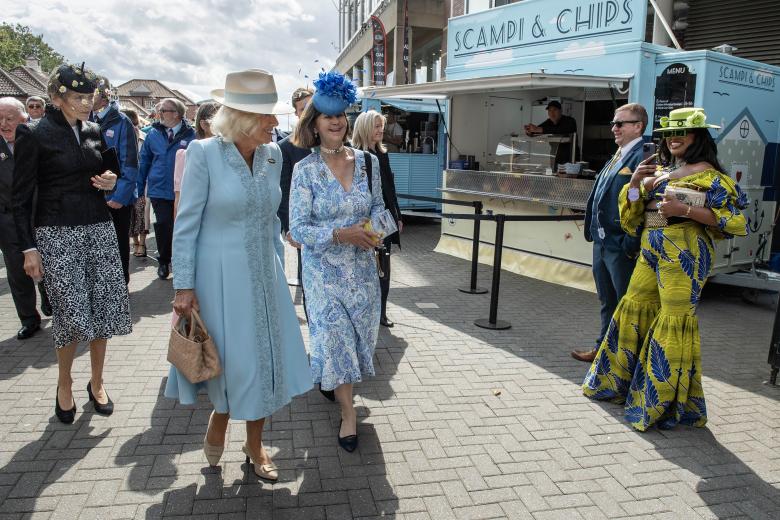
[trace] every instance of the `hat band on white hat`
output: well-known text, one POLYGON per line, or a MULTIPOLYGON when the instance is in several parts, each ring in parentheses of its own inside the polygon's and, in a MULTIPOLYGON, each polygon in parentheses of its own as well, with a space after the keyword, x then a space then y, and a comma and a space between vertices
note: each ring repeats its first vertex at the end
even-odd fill
POLYGON ((278 102, 278 95, 275 93, 260 94, 254 93, 236 93, 227 91, 224 95, 224 101, 227 103, 232 103, 245 105, 262 104, 274 104, 278 102))

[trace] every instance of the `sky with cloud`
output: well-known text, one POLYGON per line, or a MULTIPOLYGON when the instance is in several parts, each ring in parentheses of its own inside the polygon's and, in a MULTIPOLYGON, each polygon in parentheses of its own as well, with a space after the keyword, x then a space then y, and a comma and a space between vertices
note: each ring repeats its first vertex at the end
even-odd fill
POLYGON ((323 67, 327 70, 333 65, 338 53, 333 44, 338 38, 338 14, 333 0, 171 0, 167 2, 147 0, 105 0, 101 2, 77 0, 39 0, 32 2, 3 2, 2 19, 8 23, 26 25, 70 61, 84 61, 97 73, 105 74, 116 85, 133 78, 156 79, 193 97, 195 101, 209 97, 210 89, 223 87, 226 72, 252 68, 264 68, 274 73, 280 97, 286 100, 295 88, 311 81, 323 67))

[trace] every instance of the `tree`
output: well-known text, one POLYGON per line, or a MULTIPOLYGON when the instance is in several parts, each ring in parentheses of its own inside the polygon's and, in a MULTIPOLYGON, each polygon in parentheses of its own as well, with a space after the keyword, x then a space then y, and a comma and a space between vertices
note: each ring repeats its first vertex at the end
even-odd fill
POLYGON ((50 72, 65 61, 64 56, 57 52, 43 40, 43 35, 36 35, 32 33, 29 27, 19 24, 13 25, 3 22, 0 26, 0 67, 8 69, 24 65, 27 56, 34 56, 41 60, 41 67, 44 72, 50 72))

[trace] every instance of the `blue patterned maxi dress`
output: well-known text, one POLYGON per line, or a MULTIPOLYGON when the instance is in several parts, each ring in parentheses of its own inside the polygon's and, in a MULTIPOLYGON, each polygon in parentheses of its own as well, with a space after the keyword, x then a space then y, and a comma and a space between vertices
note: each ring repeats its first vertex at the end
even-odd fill
POLYGON ((355 168, 351 188, 346 192, 317 151, 295 165, 290 196, 290 231, 293 239, 302 244, 303 279, 309 323, 312 379, 324 390, 331 390, 343 384, 359 382, 363 375, 374 375, 373 354, 377 339, 380 316, 380 290, 374 251, 365 251, 349 244, 333 244, 332 229, 347 227, 384 211, 378 160, 372 155, 372 191, 368 187, 364 156, 360 151, 355 152, 355 168))

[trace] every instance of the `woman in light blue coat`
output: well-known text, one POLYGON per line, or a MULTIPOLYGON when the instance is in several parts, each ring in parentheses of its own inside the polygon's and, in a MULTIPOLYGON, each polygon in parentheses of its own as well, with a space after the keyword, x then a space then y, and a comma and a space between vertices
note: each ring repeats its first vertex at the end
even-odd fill
POLYGON ((271 142, 271 133, 278 123, 274 114, 285 108, 277 102, 273 77, 265 71, 252 70, 228 75, 225 89, 212 92, 212 96, 223 104, 211 125, 217 137, 193 142, 188 150, 173 243, 174 286, 176 290, 174 309, 179 316, 188 316, 192 308, 198 309, 219 351, 224 374, 194 386, 172 367, 164 394, 186 404, 195 403, 198 388, 205 388, 214 407, 204 443, 204 451, 210 464, 216 466, 222 453, 229 418, 246 421, 247 441, 243 450, 258 476, 271 480, 278 479, 278 472, 262 445, 264 419, 312 387, 304 344, 283 269, 283 249, 277 212, 281 197, 279 179, 283 160, 278 146, 271 142))

